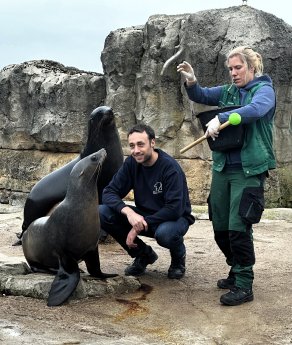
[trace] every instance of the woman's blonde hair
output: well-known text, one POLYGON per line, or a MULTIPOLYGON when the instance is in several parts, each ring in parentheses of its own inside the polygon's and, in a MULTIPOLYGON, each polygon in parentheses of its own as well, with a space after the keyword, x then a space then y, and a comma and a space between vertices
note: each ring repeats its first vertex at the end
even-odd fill
POLYGON ((247 46, 240 46, 236 48, 235 48, 228 53, 227 58, 227 62, 225 63, 228 63, 229 59, 235 56, 239 56, 244 64, 248 67, 248 69, 253 67, 254 68, 255 76, 257 77, 262 75, 263 73, 263 65, 262 56, 251 48, 247 46))

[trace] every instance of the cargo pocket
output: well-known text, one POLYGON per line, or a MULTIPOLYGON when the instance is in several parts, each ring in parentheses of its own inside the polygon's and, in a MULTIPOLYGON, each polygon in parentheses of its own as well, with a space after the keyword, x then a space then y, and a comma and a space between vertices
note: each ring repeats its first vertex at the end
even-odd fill
POLYGON ((239 215, 241 216, 242 220, 245 224, 254 224, 259 222, 261 218, 262 214, 264 210, 264 187, 246 187, 243 191, 242 197, 240 202, 239 211, 239 215))
POLYGON ((208 210, 209 220, 212 221, 212 209, 210 199, 210 193, 207 199, 208 210))

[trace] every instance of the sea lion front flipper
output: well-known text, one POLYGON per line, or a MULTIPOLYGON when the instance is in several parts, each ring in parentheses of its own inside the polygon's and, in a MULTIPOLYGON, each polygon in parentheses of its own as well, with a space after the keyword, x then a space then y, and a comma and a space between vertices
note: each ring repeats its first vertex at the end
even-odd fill
POLYGON ((17 246, 22 245, 22 236, 23 232, 19 233, 16 233, 17 240, 11 245, 13 246, 17 246))
POLYGON ((92 276, 97 278, 104 279, 118 276, 118 274, 111 274, 103 273, 100 268, 100 261, 99 256, 98 245, 95 250, 87 252, 85 256, 84 255, 84 259, 87 269, 88 273, 92 276))
POLYGON ((16 241, 12 243, 12 246, 18 246, 22 245, 22 240, 21 239, 17 239, 16 241))
POLYGON ((80 273, 78 263, 74 260, 67 257, 65 259, 64 257, 60 260, 59 258, 59 269, 50 289, 49 294, 47 305, 50 306, 57 306, 65 302, 71 295, 76 288, 80 279, 80 273))

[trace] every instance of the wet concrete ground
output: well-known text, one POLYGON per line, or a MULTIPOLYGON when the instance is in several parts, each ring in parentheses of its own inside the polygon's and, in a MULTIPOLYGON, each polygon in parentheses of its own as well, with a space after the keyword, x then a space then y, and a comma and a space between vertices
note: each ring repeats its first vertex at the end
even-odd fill
MULTIPOLYGON (((264 218, 255 228, 254 235, 257 261, 255 266, 254 301, 235 307, 228 307, 220 305, 219 298, 223 292, 216 287, 216 281, 226 275, 228 269, 220 252, 214 243, 211 223, 204 219, 198 220, 190 229, 185 238, 187 249, 187 275, 181 280, 169 280, 166 275, 170 260, 168 251, 158 246, 153 239, 145 239, 159 255, 159 259, 148 269, 145 275, 139 278, 142 287, 134 292, 101 297, 72 300, 60 307, 48 308, 44 300, 18 296, 1 296, 0 343, 7 344, 102 344, 106 345, 121 344, 133 344, 158 345, 165 344, 188 345, 245 345, 255 344, 292 345, 292 257, 291 253, 292 233, 292 215, 290 210, 284 210, 284 215, 277 211, 271 211, 268 218, 264 218)), ((21 221, 21 212, 8 215, 0 214, 0 253, 16 257, 22 257, 21 247, 11 247, 11 243, 15 240, 15 232, 19 232, 21 221)), ((116 243, 100 245, 102 268, 108 272, 116 272, 123 276, 124 268, 132 261, 116 243)))

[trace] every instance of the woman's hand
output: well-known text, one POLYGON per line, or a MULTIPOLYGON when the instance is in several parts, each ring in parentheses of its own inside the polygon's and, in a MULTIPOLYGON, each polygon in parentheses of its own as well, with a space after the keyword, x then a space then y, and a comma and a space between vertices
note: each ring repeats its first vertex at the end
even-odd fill
POLYGON ((219 128, 221 124, 220 123, 218 116, 216 115, 215 117, 206 124, 207 128, 206 133, 205 131, 205 136, 208 137, 210 136, 214 141, 218 136, 219 134, 219 128))
POLYGON ((192 85, 196 83, 197 81, 196 77, 195 76, 194 71, 192 67, 188 62, 185 61, 177 66, 177 72, 180 72, 186 79, 187 85, 192 85))

